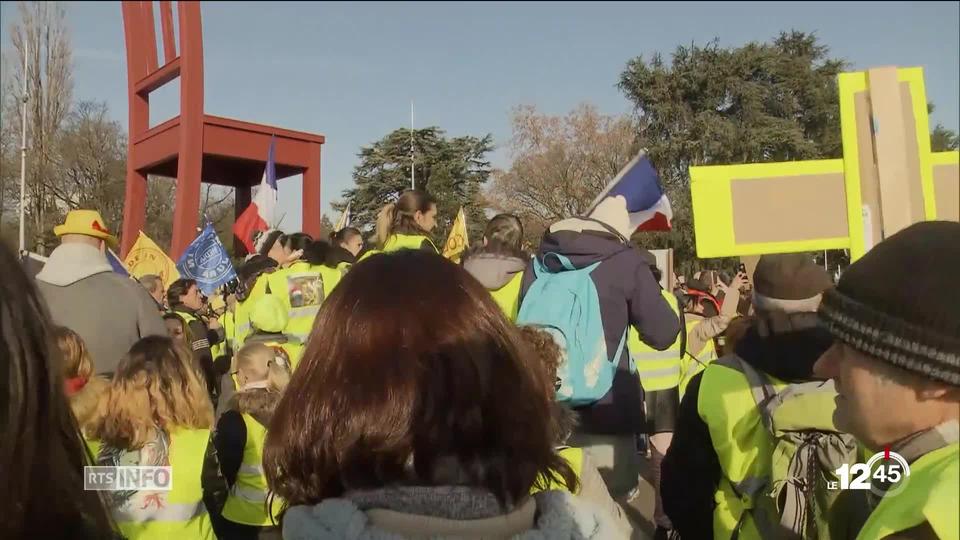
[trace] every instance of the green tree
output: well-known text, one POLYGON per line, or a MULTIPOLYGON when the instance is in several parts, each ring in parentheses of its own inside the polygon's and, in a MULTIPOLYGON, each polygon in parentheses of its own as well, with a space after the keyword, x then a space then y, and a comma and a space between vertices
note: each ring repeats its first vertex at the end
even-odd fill
POLYGON ((960 148, 960 138, 955 131, 947 129, 942 124, 937 124, 931 134, 931 151, 938 152, 954 150, 960 148))
MULTIPOLYGON (((693 234, 689 187, 689 167, 697 165, 751 163, 840 157, 842 152, 836 77, 846 66, 844 61, 830 57, 828 48, 812 34, 794 31, 782 33, 770 43, 750 43, 740 47, 721 48, 716 40, 704 45, 679 46, 668 64, 659 52, 647 60, 640 56, 630 60, 620 78, 619 87, 634 105, 637 128, 664 183, 674 209, 673 232, 653 235, 643 243, 651 247, 673 247, 681 270, 687 272, 697 265, 693 234)), ((707 266, 723 264, 712 260, 707 266)))
POLYGON ((438 200, 438 226, 432 233, 438 242, 444 242, 460 205, 464 207, 471 239, 477 239, 486 222, 481 189, 490 177, 491 169, 487 156, 492 149, 492 136, 475 137, 469 136, 448 138, 439 127, 430 127, 413 131, 413 154, 411 150, 411 130, 399 128, 369 146, 363 147, 358 155, 360 162, 354 169, 353 177, 355 186, 342 192, 343 201, 332 205, 339 212, 350 202, 354 225, 362 230, 373 225, 382 206, 395 200, 400 193, 410 187, 410 168, 413 161, 416 187, 427 191, 438 200))

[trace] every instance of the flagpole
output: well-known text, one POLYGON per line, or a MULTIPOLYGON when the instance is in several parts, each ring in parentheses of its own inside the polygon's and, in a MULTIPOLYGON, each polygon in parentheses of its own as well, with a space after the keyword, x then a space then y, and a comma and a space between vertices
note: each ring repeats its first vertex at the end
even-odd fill
POLYGON ((19 249, 22 253, 25 249, 25 198, 27 138, 28 69, 29 43, 29 39, 24 39, 24 56, 22 110, 22 129, 20 191, 19 212, 19 249))
POLYGON ((415 189, 415 162, 414 139, 414 104, 412 99, 411 102, 410 116, 411 120, 411 189, 415 189))

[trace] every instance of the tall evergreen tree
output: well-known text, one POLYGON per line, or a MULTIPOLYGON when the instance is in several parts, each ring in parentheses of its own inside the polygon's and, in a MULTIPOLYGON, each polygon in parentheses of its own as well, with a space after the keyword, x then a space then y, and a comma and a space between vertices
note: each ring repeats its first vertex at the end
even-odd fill
POLYGON ((397 129, 369 146, 363 147, 358 155, 360 160, 353 173, 355 186, 344 191, 342 201, 333 205, 339 212, 350 202, 354 225, 361 228, 372 227, 382 206, 392 201, 411 184, 411 159, 414 164, 415 186, 432 194, 438 201, 438 226, 432 233, 438 242, 444 242, 460 206, 463 206, 468 220, 468 228, 471 240, 479 239, 486 221, 480 189, 489 179, 491 168, 487 155, 493 149, 492 136, 488 134, 482 137, 466 136, 449 138, 436 126, 413 131, 413 152, 411 152, 411 130, 397 129))

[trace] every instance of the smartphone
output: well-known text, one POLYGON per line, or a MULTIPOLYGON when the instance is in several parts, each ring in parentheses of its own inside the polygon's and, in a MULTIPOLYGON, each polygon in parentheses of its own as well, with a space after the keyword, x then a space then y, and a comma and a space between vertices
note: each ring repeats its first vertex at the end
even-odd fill
POLYGON ((738 272, 743 274, 746 275, 747 273, 746 267, 744 263, 740 263, 738 268, 738 272))

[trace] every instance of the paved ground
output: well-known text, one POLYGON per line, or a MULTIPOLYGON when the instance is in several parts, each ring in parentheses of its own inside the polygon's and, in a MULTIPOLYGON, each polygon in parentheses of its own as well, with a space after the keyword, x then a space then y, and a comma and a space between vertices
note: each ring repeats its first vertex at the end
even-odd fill
POLYGON ((642 479, 639 490, 630 502, 619 501, 634 527, 633 539, 638 540, 652 538, 655 530, 653 518, 655 502, 654 490, 652 484, 652 476, 648 460, 642 459, 643 467, 641 471, 642 479))

